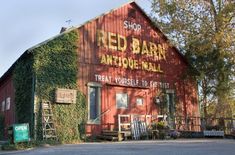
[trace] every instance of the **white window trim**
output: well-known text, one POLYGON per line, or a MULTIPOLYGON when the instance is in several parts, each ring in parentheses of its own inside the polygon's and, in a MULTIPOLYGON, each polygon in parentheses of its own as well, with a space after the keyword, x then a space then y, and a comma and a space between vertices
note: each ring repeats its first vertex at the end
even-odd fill
POLYGON ((1 103, 1 111, 4 112, 5 111, 6 103, 4 99, 1 103))
POLYGON ((9 97, 6 98, 5 106, 5 110, 10 110, 11 106, 11 98, 9 97))

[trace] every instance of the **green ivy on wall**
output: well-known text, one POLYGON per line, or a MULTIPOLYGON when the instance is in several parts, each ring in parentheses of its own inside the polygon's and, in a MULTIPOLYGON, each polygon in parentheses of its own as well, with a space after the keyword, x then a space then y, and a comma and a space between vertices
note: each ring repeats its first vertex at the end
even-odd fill
MULTIPOLYGON (((62 88, 77 89, 77 73, 78 69, 77 62, 77 50, 78 32, 75 30, 72 31, 64 34, 50 41, 45 44, 40 46, 32 51, 34 56, 34 65, 33 67, 35 71, 36 80, 36 94, 40 103, 43 100, 47 100, 53 103, 55 96, 55 88, 62 88)), ((84 127, 81 127, 81 124, 84 124, 86 116, 86 106, 84 96, 78 90, 77 100, 76 104, 53 104, 53 109, 56 125, 57 134, 60 141, 64 142, 68 142, 81 140, 81 138, 84 133, 84 127)))
MULTIPOLYGON (((57 135, 60 141, 63 142, 80 141, 85 134, 86 110, 85 96, 79 91, 77 84, 78 69, 77 56, 77 52, 78 34, 77 30, 72 30, 72 31, 62 34, 30 51, 32 54, 32 58, 23 61, 29 61, 32 63, 28 63, 31 71, 27 71, 28 76, 28 80, 32 82, 32 75, 34 75, 35 81, 35 91, 36 101, 35 105, 36 113, 36 124, 38 139, 42 138, 42 130, 40 112, 40 105, 42 101, 49 101, 52 103, 55 122, 56 124, 57 135), (55 92, 55 88, 63 88, 74 89, 78 90, 77 99, 76 104, 54 104, 55 92)), ((21 80, 24 80, 20 77, 27 77, 22 73, 20 73, 22 68, 27 67, 20 63, 19 62, 18 67, 15 72, 15 80, 17 85, 21 80)), ((19 98, 26 89, 23 83, 22 86, 17 88, 18 92, 17 97, 19 98)), ((26 108, 19 110, 18 117, 25 113, 26 108)), ((22 100, 27 100, 31 101, 32 99, 29 100, 29 95, 32 96, 32 84, 31 87, 31 95, 28 92, 28 97, 23 98, 22 100)), ((23 105, 19 104, 17 109, 23 108, 23 105)), ((25 118, 30 119, 32 115, 25 118)), ((33 102, 28 102, 31 106, 33 102)), ((32 106, 26 109, 33 108, 32 106)), ((23 96, 27 96, 25 94, 23 96)))
POLYGON ((76 52, 77 48, 77 34, 74 30, 72 32, 64 34, 40 46, 32 51, 34 55, 34 68, 37 81, 36 84, 36 92, 38 97, 52 101, 53 101, 54 97, 54 89, 57 87, 73 88, 77 88, 76 82, 77 78, 77 56, 76 52))
POLYGON ((17 123, 29 123, 31 131, 31 135, 32 135, 33 125, 33 70, 32 68, 33 64, 33 60, 32 55, 26 55, 26 57, 25 58, 18 61, 14 69, 13 76, 13 80, 15 91, 15 109, 17 121, 17 123))

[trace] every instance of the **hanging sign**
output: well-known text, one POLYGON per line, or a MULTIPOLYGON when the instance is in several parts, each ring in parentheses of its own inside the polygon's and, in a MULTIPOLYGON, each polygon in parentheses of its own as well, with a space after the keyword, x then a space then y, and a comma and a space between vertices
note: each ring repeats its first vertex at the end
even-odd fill
POLYGON ((56 89, 55 98, 55 102, 58 103, 70 103, 68 104, 72 103, 76 103, 76 101, 77 91, 72 89, 64 89, 58 88, 56 89))

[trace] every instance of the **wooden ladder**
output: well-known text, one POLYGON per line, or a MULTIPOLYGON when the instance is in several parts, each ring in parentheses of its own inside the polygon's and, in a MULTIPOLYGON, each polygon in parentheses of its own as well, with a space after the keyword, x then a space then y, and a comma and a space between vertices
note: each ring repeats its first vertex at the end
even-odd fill
POLYGON ((46 101, 42 102, 41 106, 42 110, 42 122, 43 136, 43 140, 45 140, 52 139, 57 140, 57 138, 55 126, 53 118, 53 114, 52 110, 51 103, 47 101, 45 102, 46 101))

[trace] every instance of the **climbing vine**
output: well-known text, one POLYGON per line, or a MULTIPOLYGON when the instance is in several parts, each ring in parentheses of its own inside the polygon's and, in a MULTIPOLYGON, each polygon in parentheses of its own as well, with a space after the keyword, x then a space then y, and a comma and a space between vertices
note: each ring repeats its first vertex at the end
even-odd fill
POLYGON ((33 113, 28 114, 28 112, 33 112, 32 109, 35 109, 35 123, 37 134, 37 139, 42 138, 42 131, 40 109, 40 105, 42 101, 50 101, 52 104, 58 139, 62 142, 78 141, 84 138, 85 132, 86 110, 85 97, 79 90, 77 83, 78 70, 77 55, 77 49, 78 33, 76 29, 60 35, 51 40, 48 41, 31 50, 28 58, 22 60, 16 65, 14 75, 14 82, 16 90, 16 106, 19 122, 32 122, 33 113), (58 88, 77 89, 77 100, 76 104, 58 104, 54 103, 55 95, 55 89, 58 88), (33 90, 34 90, 36 99, 33 96, 33 90), (34 99, 35 103, 31 100, 34 99))
MULTIPOLYGON (((36 85, 36 92, 38 99, 39 104, 42 100, 46 100, 54 103, 55 93, 55 89, 58 88, 79 89, 77 86, 77 74, 78 69, 77 62, 77 47, 78 35, 77 31, 73 30, 73 31, 64 34, 44 44, 33 50, 34 58, 34 63, 33 67, 35 71, 35 75, 37 80, 36 85)), ((85 115, 86 107, 85 100, 83 94, 78 91, 77 96, 77 100, 76 104, 57 104, 53 104, 53 110, 56 124, 56 128, 58 137, 61 142, 68 142, 81 140, 81 139, 85 132, 84 127, 85 115)))
POLYGON ((33 71, 32 67, 33 61, 32 55, 28 55, 24 58, 26 59, 20 59, 19 62, 18 60, 14 69, 13 77, 13 81, 15 89, 15 107, 17 122, 20 123, 29 123, 29 124, 31 131, 30 133, 32 134, 33 126, 33 100, 33 71))

